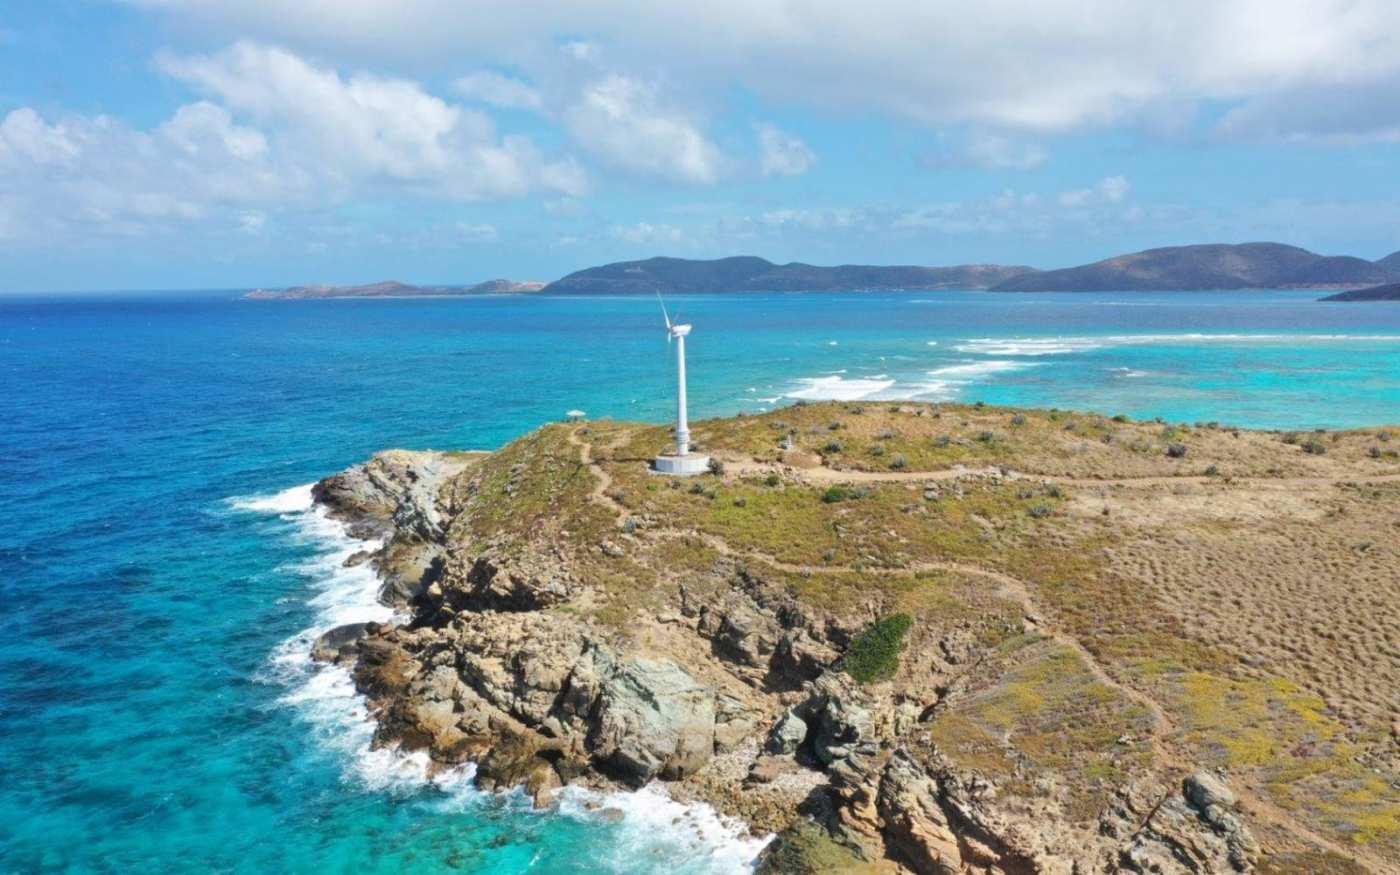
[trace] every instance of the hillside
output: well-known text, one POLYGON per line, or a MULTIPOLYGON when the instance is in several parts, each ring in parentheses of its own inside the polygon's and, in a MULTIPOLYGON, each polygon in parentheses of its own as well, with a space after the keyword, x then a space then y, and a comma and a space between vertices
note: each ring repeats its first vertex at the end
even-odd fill
POLYGON ((742 256, 711 260, 695 260, 661 257, 641 261, 621 262, 580 270, 544 287, 547 293, 633 294, 746 291, 833 291, 879 289, 935 289, 948 288, 981 289, 1034 270, 1025 266, 967 265, 944 267, 847 265, 827 267, 798 263, 778 265, 758 257, 742 256))
POLYGON ((315 498, 376 552, 367 557, 402 620, 336 628, 317 641, 316 658, 345 665, 377 721, 376 746, 415 752, 448 769, 470 762, 483 789, 524 788, 543 807, 563 784, 629 789, 660 781, 677 798, 703 800, 778 837, 766 850, 759 872, 1039 872, 1380 873, 1400 868, 1400 651, 1400 542, 1391 537, 1400 501, 1400 430, 1284 434, 975 405, 811 404, 694 425, 694 439, 720 463, 709 474, 684 481, 651 475, 646 461, 672 440, 667 426, 605 421, 549 425, 490 454, 385 452, 315 486, 315 498))
POLYGON ((1400 251, 1398 251, 1378 260, 1375 263, 1394 273, 1400 277, 1400 251))
POLYGON ((1324 301, 1343 302, 1378 301, 1400 301, 1400 283, 1391 283, 1372 287, 1348 291, 1336 294, 1320 299, 1324 301))
POLYGON ((371 297, 446 296, 503 293, 526 293, 538 291, 545 286, 541 282, 496 279, 472 285, 458 286, 418 286, 395 281, 384 281, 371 284, 352 286, 306 285, 280 289, 259 289, 248 292, 242 297, 254 300, 296 300, 330 298, 371 297))
POLYGON ((1161 248, 1115 257, 1084 266, 1039 272, 1010 279, 994 287, 993 291, 1157 291, 1259 288, 1297 288, 1367 285, 1393 278, 1391 271, 1381 265, 1352 257, 1325 257, 1301 248, 1274 243, 1251 243, 1234 245, 1212 244, 1161 248))

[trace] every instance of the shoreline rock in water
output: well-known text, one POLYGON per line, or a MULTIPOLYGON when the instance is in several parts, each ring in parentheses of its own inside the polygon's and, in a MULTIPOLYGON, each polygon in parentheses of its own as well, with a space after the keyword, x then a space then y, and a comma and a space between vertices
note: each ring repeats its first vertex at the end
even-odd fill
MULTIPOLYGON (((669 520, 658 507, 718 507, 722 474, 680 486, 641 471, 650 446, 629 444, 639 433, 663 442, 665 430, 548 426, 490 456, 389 450, 315 485, 314 497, 361 539, 381 542, 369 560, 385 582, 380 596, 410 619, 333 629, 314 643, 315 658, 347 665, 378 722, 374 744, 423 751, 442 767, 473 761, 484 789, 524 787, 541 807, 565 784, 624 789, 662 780, 678 800, 703 800, 775 837, 759 865, 764 872, 1249 872, 1262 855, 1243 809, 1219 773, 1162 760, 1150 743, 1154 713, 1105 677, 1070 639, 1045 632, 1042 620, 995 575, 898 573, 880 586, 821 595, 879 560, 857 558, 849 572, 755 559, 727 540, 669 520), (899 609, 917 612, 918 624, 880 624, 899 609), (1093 756, 1075 751, 1092 735, 1093 756)), ((992 496, 1019 495, 1029 508, 1059 499, 1059 493, 973 472, 941 487, 911 486, 895 512, 916 515, 975 501, 982 518, 968 522, 973 537, 1011 542, 1014 532, 988 520, 992 496)), ((803 512, 830 514, 826 528, 856 525, 835 499, 814 497, 803 512)), ((769 476, 753 485, 798 503, 803 485, 769 476)), ((741 530, 775 552, 798 532, 772 538, 741 530)), ((756 498, 728 503, 734 514, 754 514, 756 498)))

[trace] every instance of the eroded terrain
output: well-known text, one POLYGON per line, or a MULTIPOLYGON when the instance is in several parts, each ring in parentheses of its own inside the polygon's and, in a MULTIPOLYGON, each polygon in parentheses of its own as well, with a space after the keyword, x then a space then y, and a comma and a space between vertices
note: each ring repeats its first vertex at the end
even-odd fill
POLYGON ((671 440, 668 428, 606 421, 547 426, 490 455, 389 453, 321 483, 316 494, 362 534, 390 538, 373 560, 386 579, 385 598, 409 609, 411 624, 339 630, 319 652, 349 665, 380 718, 379 743, 426 749, 439 764, 476 760, 486 786, 525 784, 542 805, 562 782, 640 784, 656 779, 778 835, 761 864, 767 871, 1072 872, 1147 871, 1400 872, 1400 430, 1288 434, 1144 422, 1067 412, 883 403, 807 405, 697 425, 694 436, 719 463, 715 473, 685 481, 651 475, 646 462, 671 440))

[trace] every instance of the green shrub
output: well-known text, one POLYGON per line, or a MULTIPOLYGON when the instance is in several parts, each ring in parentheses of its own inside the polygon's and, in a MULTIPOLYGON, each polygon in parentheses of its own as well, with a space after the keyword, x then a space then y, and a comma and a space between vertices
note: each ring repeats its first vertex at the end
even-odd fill
POLYGON ((823 448, 825 452, 834 453, 839 453, 844 450, 844 446, 841 441, 833 439, 827 442, 823 448))
POLYGON ((951 443, 951 438, 947 435, 939 435, 933 442, 935 447, 940 448, 947 448, 951 443))
POLYGON ((1184 444, 1178 443, 1171 443, 1166 449, 1166 455, 1171 458, 1184 458, 1187 453, 1187 448, 1184 444))
POLYGON ((1013 416, 1010 422, 1011 426, 1019 427, 1025 425, 1027 421, 1025 415, 1018 414, 1013 416))
POLYGON ((883 618, 871 624, 853 640, 842 661, 842 668, 860 683, 872 683, 892 677, 899 667, 899 657, 905 638, 914 621, 910 615, 901 613, 883 618))
POLYGON ((1112 421, 1118 423, 1125 423, 1129 422, 1129 417, 1123 414, 1119 414, 1112 417, 1112 421))
POLYGON ((1302 444, 1302 448, 1306 453, 1316 455, 1321 455, 1326 453, 1326 445, 1320 440, 1316 438, 1310 438, 1302 444))
POLYGON ((775 487, 781 484, 782 480, 781 476, 776 473, 769 473, 765 479, 765 484, 770 487, 775 487))
POLYGON ((848 489, 839 485, 833 485, 826 490, 822 496, 822 501, 826 503, 838 503, 846 500, 850 497, 850 493, 848 489))
POLYGON ((870 454, 873 456, 879 457, 884 455, 886 451, 884 447, 880 445, 875 445, 870 448, 870 454))
POLYGON ((890 460, 890 467, 897 470, 906 468, 908 464, 907 458, 902 454, 897 454, 890 460))

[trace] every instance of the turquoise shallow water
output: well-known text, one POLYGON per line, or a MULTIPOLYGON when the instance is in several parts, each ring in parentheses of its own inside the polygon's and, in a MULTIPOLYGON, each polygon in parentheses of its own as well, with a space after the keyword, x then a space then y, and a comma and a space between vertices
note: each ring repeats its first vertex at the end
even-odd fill
MULTIPOLYGON (((302 485, 387 446, 491 448, 575 406, 596 415, 662 420, 670 413, 670 360, 654 301, 629 297, 249 303, 203 294, 0 302, 0 594, 9 610, 0 648, 0 871, 243 871, 701 872, 739 869, 755 850, 702 813, 681 813, 656 796, 628 800, 620 823, 589 815, 581 798, 554 815, 525 812, 518 799, 476 795, 460 777, 427 785, 406 762, 366 754, 367 731, 341 678, 312 671, 303 660, 306 631, 374 609, 364 580, 337 567, 347 544, 306 506, 302 485)), ((1400 306, 1314 304, 1315 293, 1245 292, 1162 295, 993 295, 974 293, 688 296, 670 303, 697 326, 689 344, 693 416, 756 410, 796 397, 925 397, 1064 407, 1285 429, 1400 423, 1400 306)))

